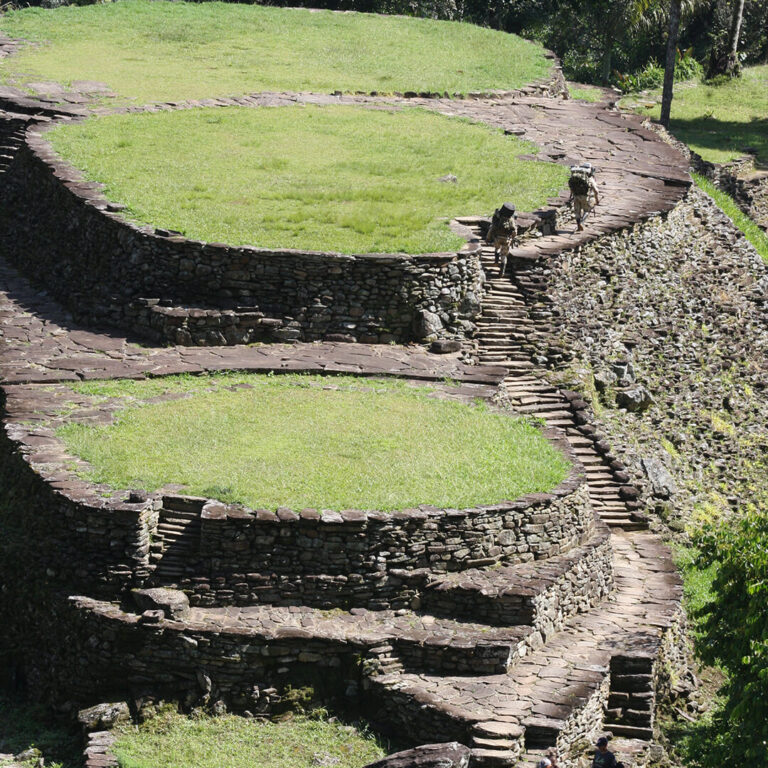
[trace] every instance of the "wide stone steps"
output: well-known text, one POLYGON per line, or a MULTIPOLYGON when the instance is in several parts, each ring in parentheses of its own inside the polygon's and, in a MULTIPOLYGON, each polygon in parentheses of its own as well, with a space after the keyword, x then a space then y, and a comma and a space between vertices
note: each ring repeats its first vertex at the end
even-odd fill
MULTIPOLYGON (((586 542, 564 553, 541 560, 489 569, 472 569, 460 572, 436 575, 424 574, 420 590, 421 609, 435 616, 449 616, 493 626, 529 625, 545 640, 564 624, 569 617, 592 608, 608 595, 614 583, 609 550, 609 529, 598 520, 594 532, 586 542)), ((415 581, 413 573, 409 581, 415 581)))
POLYGON ((209 631, 239 635, 251 633, 260 637, 275 638, 294 632, 305 633, 314 638, 347 643, 372 656, 378 664, 368 666, 368 672, 385 680, 403 674, 459 675, 469 680, 478 675, 505 674, 531 651, 533 643, 540 642, 537 635, 530 626, 497 627, 449 618, 436 617, 426 613, 403 610, 370 611, 365 609, 353 609, 349 611, 327 611, 304 606, 258 606, 216 608, 191 608, 188 620, 194 626, 209 631))
MULTIPOLYGON (((632 693, 653 685, 650 673, 636 674, 637 669, 648 669, 659 652, 663 632, 679 617, 680 579, 664 546, 653 536, 644 532, 631 537, 621 532, 610 536, 617 579, 615 592, 596 607, 570 618, 545 644, 525 655, 507 675, 464 677, 407 672, 371 678, 372 696, 387 696, 390 690, 418 701, 426 719, 445 718, 455 721, 457 732, 465 730, 470 722, 470 745, 479 766, 525 766, 543 750, 557 746, 562 734, 578 732, 585 722, 593 722, 609 704, 627 703, 627 708, 610 710, 624 719, 617 726, 616 735, 649 737, 641 722, 626 722, 632 693)), ((417 739, 419 723, 401 725, 417 739)), ((646 707, 645 718, 653 708, 646 707)))

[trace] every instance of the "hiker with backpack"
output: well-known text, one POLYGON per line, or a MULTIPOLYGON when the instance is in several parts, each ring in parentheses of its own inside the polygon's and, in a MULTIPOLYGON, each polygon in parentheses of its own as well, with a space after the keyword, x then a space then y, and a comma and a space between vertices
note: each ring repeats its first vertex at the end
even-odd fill
POLYGON ((583 221, 594 206, 599 204, 599 194, 594 175, 594 167, 589 163, 583 163, 576 166, 572 166, 570 170, 569 187, 571 194, 570 202, 572 202, 574 214, 577 224, 577 231, 583 231, 583 221), (594 205, 590 201, 590 197, 594 197, 594 205))
POLYGON ((500 264, 500 276, 504 275, 508 256, 518 232, 516 218, 516 206, 510 202, 505 202, 501 207, 494 211, 489 229, 485 238, 487 244, 494 247, 495 264, 500 264))

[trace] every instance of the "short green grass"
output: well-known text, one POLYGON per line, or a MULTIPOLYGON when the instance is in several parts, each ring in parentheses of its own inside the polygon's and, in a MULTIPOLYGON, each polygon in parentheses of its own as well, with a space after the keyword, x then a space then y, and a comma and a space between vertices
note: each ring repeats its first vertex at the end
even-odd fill
POLYGON ((490 89, 514 89, 546 75, 551 65, 541 46, 511 35, 463 23, 352 13, 340 13, 213 2, 198 3, 124 0, 117 2, 48 10, 30 8, 3 14, 0 29, 8 35, 42 43, 0 63, 0 72, 7 82, 95 80, 105 82, 118 94, 142 102, 189 99, 270 90, 315 91, 418 91, 461 92, 490 89))
POLYGON ((203 716, 194 717, 166 714, 140 725, 124 728, 113 748, 121 768, 259 768, 315 768, 322 765, 337 768, 359 768, 382 757, 385 751, 369 733, 335 721, 297 717, 281 722, 257 721, 229 715, 215 718, 203 716))
POLYGON ((744 234, 749 241, 755 248, 764 260, 768 264, 768 235, 748 216, 740 209, 735 201, 726 193, 719 189, 708 179, 698 174, 693 174, 696 184, 714 200, 720 208, 744 234))
POLYGON ((414 387, 397 380, 232 374, 214 377, 164 379, 160 382, 115 382, 75 385, 76 391, 100 398, 122 397, 125 401, 114 425, 98 426, 70 423, 58 430, 70 451, 91 463, 90 479, 121 489, 140 488, 153 491, 168 484, 182 484, 188 493, 243 503, 253 508, 362 508, 389 511, 424 504, 458 508, 516 498, 525 493, 551 490, 569 470, 566 459, 527 421, 490 410, 484 403, 470 404, 434 397, 433 387, 414 387), (189 393, 189 398, 147 403, 146 398, 156 396, 161 391, 189 393))
POLYGON ((604 93, 600 89, 588 87, 569 87, 569 91, 571 98, 575 100, 596 103, 602 101, 604 97, 604 93))
MULTIPOLYGON (((708 85, 701 83, 687 82, 676 85, 672 106, 670 127, 675 136, 685 143, 706 160, 717 163, 724 163, 744 155, 748 148, 756 153, 759 161, 768 164, 768 64, 744 68, 742 77, 730 81, 722 85, 708 85)), ((646 111, 658 119, 660 109, 658 105, 646 111)))
POLYGON ((515 155, 532 150, 531 146, 494 128, 420 109, 379 110, 350 106, 295 106, 275 108, 209 108, 151 114, 103 116, 78 124, 63 125, 48 134, 56 150, 93 180, 105 182, 109 198, 126 205, 132 218, 203 240, 266 247, 332 250, 348 253, 383 252, 417 253, 455 250, 466 242, 448 229, 447 220, 457 215, 489 215, 503 200, 513 200, 521 210, 533 210, 565 185, 568 171, 557 164, 516 160, 515 155), (439 180, 450 173, 458 179, 453 183, 439 180))

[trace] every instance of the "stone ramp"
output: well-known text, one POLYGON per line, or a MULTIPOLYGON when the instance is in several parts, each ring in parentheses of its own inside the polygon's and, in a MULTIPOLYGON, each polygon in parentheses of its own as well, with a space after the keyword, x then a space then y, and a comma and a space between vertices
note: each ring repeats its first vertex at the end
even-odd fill
MULTIPOLYGON (((664 633, 680 618, 681 581, 665 547, 649 533, 614 533, 611 538, 615 554, 616 590, 600 607, 572 618, 546 644, 519 661, 509 674, 471 677, 397 672, 372 678, 371 683, 382 697, 388 692, 413 699, 456 722, 457 730, 468 727, 479 740, 481 764, 514 764, 526 748, 564 747, 577 736, 590 737, 583 729, 593 728, 606 704, 621 665, 612 665, 612 659, 642 659, 652 665, 660 650, 664 633), (494 747, 487 743, 494 738, 500 743, 494 747)), ((648 738, 653 715, 649 706, 644 723, 634 729, 648 738)), ((418 731, 421 723, 412 721, 399 723, 416 739, 424 738, 418 731)), ((636 683, 652 691, 652 679, 647 675, 636 683)))

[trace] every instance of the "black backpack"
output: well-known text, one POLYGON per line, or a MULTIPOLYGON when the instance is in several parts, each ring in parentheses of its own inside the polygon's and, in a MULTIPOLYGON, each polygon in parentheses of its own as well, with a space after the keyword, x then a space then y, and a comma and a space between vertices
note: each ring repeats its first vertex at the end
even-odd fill
POLYGON ((589 192, 589 182, 590 174, 588 170, 579 167, 572 170, 569 180, 569 188, 573 196, 587 196, 589 192))

